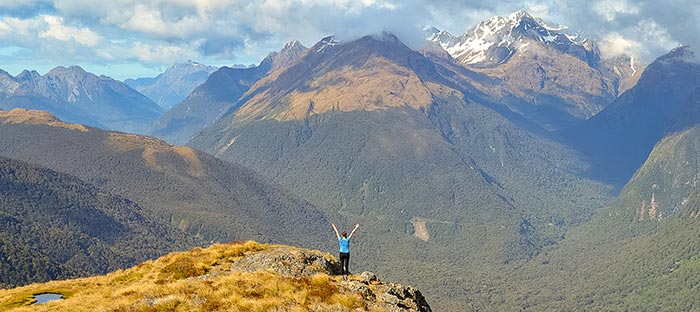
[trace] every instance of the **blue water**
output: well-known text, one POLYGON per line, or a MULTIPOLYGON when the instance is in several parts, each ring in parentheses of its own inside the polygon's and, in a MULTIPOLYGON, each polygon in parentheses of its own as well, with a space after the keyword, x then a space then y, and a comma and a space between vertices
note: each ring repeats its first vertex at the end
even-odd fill
POLYGON ((46 293, 44 294, 33 295, 36 300, 37 301, 32 304, 42 304, 51 301, 64 299, 62 294, 52 293, 46 293))

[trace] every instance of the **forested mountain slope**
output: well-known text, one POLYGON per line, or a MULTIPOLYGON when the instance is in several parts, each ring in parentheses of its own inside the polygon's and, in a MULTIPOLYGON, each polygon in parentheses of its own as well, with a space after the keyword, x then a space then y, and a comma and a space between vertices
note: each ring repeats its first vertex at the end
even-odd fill
POLYGON ((327 227, 326 215, 307 202, 290 195, 268 180, 243 167, 225 162, 188 147, 172 145, 150 137, 108 131, 60 122, 53 116, 44 112, 19 109, 0 113, 0 155, 28 161, 79 177, 110 192, 124 196, 188 233, 207 240, 224 241, 254 238, 262 241, 289 242, 304 245, 318 243, 322 238, 307 233, 316 233, 327 227))
POLYGON ((576 148, 589 156, 592 161, 591 175, 596 178, 609 181, 623 186, 647 158, 655 144, 659 142, 680 112, 691 93, 700 85, 700 66, 695 60, 695 52, 686 46, 675 49, 652 62, 643 73, 636 86, 626 92, 607 108, 578 127, 562 131, 564 138, 576 148))
MULTIPOLYGON (((662 132, 662 138, 655 144, 648 157, 622 189, 618 197, 606 208, 599 211, 591 221, 569 232, 559 247, 544 254, 511 274, 510 279, 515 280, 519 290, 510 294, 501 294, 488 299, 497 301, 503 298, 511 302, 504 307, 516 308, 525 305, 536 311, 550 310, 667 311, 693 311, 700 305, 697 294, 700 289, 700 275, 696 273, 700 267, 700 244, 697 239, 700 234, 699 212, 700 208, 699 194, 700 150, 700 94, 697 88, 686 98, 667 97, 663 104, 668 110, 645 123, 650 129, 662 132)), ((630 117, 649 114, 651 103, 627 107, 630 117)), ((667 83, 648 87, 657 89, 636 90, 638 94, 656 94, 662 92, 679 92, 667 89, 667 83)), ((672 77, 681 73, 686 73, 694 67, 686 66, 682 68, 667 67, 665 75, 672 77)), ((683 76, 689 82, 699 77, 683 76)), ((690 86, 676 86, 680 90, 687 90, 690 86)), ((667 56, 656 61, 663 61, 667 56)), ((652 67, 652 72, 659 69, 652 67)))
POLYGON ((72 176, 52 170, 0 156, 0 264, 0 286, 13 286, 62 278, 101 274, 161 256, 166 253, 198 245, 202 243, 144 210, 131 200, 110 193, 72 176))

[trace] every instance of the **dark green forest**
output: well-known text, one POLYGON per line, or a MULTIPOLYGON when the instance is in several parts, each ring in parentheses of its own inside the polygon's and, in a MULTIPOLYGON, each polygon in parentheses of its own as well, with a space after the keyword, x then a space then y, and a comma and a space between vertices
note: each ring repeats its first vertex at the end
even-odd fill
POLYGON ((55 279, 110 272, 119 268, 125 268, 149 259, 156 258, 174 250, 180 250, 201 244, 201 242, 155 217, 130 200, 109 193, 72 176, 22 162, 0 157, 0 245, 0 282, 5 286, 12 286, 55 279))

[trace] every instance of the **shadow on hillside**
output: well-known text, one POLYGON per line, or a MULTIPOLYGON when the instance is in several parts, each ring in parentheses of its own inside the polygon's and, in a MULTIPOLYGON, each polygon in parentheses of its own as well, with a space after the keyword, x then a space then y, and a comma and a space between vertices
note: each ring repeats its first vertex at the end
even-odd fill
POLYGON ((579 153, 590 166, 585 173, 586 177, 610 184, 620 189, 627 183, 645 162, 657 144, 666 137, 685 131, 700 125, 700 87, 694 90, 687 98, 678 113, 666 119, 660 118, 661 122, 653 123, 658 119, 652 118, 639 118, 644 115, 628 117, 644 121, 645 122, 630 125, 622 125, 611 122, 606 124, 586 122, 579 126, 561 130, 551 133, 551 137, 560 143, 565 145, 579 153))

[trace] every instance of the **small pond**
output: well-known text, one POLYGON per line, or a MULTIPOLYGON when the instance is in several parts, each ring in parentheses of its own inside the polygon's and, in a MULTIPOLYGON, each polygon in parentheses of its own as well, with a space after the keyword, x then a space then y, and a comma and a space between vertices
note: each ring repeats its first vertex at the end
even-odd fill
POLYGON ((40 294, 34 295, 35 300, 37 301, 32 304, 42 304, 51 301, 64 299, 62 294, 54 293, 43 293, 45 294, 40 294))

